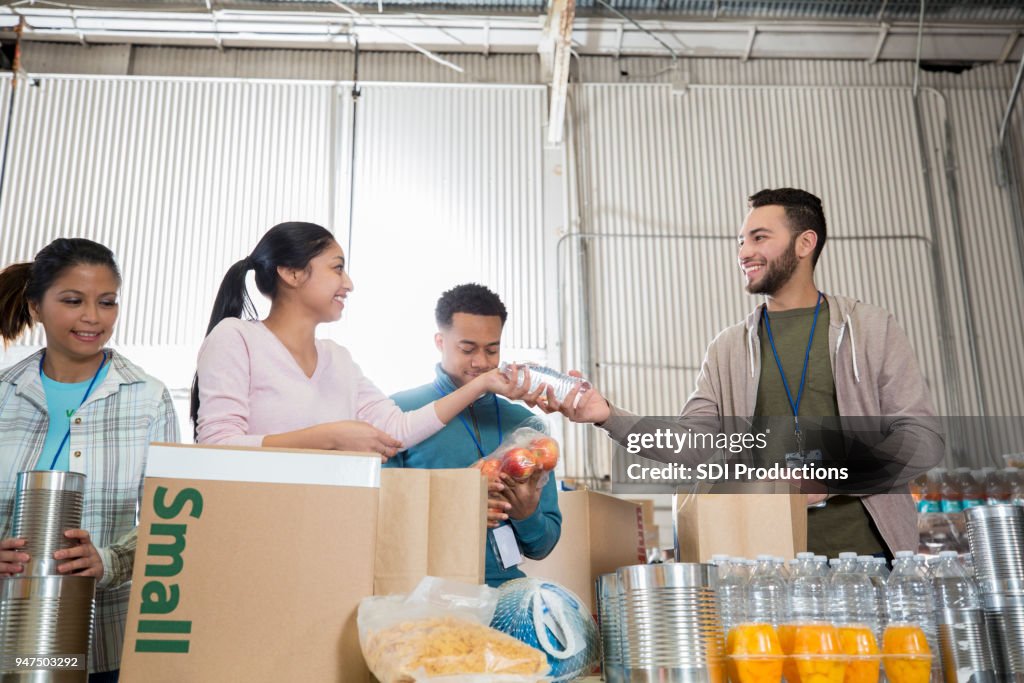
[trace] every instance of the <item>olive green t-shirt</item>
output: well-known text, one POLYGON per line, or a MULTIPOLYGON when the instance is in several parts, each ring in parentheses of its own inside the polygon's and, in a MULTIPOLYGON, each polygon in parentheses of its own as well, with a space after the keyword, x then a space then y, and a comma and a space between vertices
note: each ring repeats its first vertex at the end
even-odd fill
MULTIPOLYGON (((884 542, 860 499, 846 496, 831 497, 824 508, 808 509, 808 551, 832 557, 843 551, 871 554, 883 552, 884 542)), ((800 417, 835 417, 839 415, 828 345, 829 313, 827 302, 823 300, 816 325, 799 412, 800 417)), ((768 316, 775 345, 793 400, 797 398, 808 340, 813 322, 814 307, 772 313, 768 316)), ((755 417, 780 416, 791 418, 793 414, 763 319, 759 329, 761 352, 761 370, 755 410, 755 417)), ((787 452, 796 450, 795 435, 787 439, 773 438, 771 443, 779 445, 767 457, 780 463, 787 452)), ((814 436, 805 432, 807 441, 804 445, 805 451, 817 448, 830 452, 830 444, 815 442, 814 436)), ((832 448, 842 447, 840 440, 830 441, 832 448)), ((772 425, 779 425, 781 421, 775 420, 772 425)))

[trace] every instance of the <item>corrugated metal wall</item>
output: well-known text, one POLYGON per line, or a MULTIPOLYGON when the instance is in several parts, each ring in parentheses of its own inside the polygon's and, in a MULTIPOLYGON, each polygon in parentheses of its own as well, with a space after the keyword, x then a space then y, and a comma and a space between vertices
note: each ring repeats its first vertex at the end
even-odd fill
POLYGON ((541 180, 542 128, 544 121, 544 90, 540 87, 391 86, 378 84, 364 87, 357 114, 355 207, 351 273, 357 287, 339 334, 373 379, 388 390, 406 388, 416 380, 429 380, 438 355, 432 339, 434 306, 440 294, 458 283, 479 282, 499 291, 510 313, 503 339, 508 359, 544 352, 546 299, 543 283, 547 260, 543 249, 541 180))
POLYGON ((332 143, 333 86, 201 81, 75 78, 41 78, 36 88, 19 83, 0 218, 4 233, 0 262, 24 261, 56 236, 85 236, 109 245, 119 258, 125 283, 116 343, 135 345, 191 344, 204 337, 207 317, 220 279, 230 264, 245 256, 266 228, 281 220, 301 218, 328 224, 333 193, 332 143))
MULTIPOLYGON (((575 87, 580 231, 599 235, 579 240, 588 252, 573 276, 586 282, 589 324, 578 315, 567 326, 585 348, 567 349, 569 359, 589 359, 595 380, 614 402, 645 414, 676 414, 692 389, 706 345, 718 331, 741 320, 758 300, 745 294, 735 260, 735 236, 744 215, 746 195, 765 187, 797 186, 823 197, 831 235, 818 270, 819 286, 889 308, 908 332, 941 414, 979 414, 980 406, 966 329, 968 311, 973 312, 980 364, 980 383, 989 414, 1020 415, 1024 405, 1024 385, 1006 378, 1024 376, 1019 346, 1024 275, 1016 248, 1008 200, 995 183, 991 155, 1007 89, 992 86, 1012 80, 1012 67, 982 69, 960 80, 948 74, 932 79, 955 87, 921 92, 921 102, 937 209, 936 226, 930 225, 910 88, 893 85, 902 67, 855 64, 784 63, 743 65, 697 61, 686 66, 701 79, 685 88, 669 85, 587 85, 575 87), (758 86, 733 83, 733 75, 756 70, 758 86), (946 373, 941 338, 947 332, 954 373, 946 373), (953 206, 957 199, 963 240, 956 240, 953 206), (948 301, 940 301, 935 275, 942 274, 948 301), (943 255, 938 270, 930 252, 935 242, 943 255), (945 177, 946 166, 954 167, 958 188, 945 177)), ((574 432, 596 455, 598 474, 609 466, 607 442, 584 430, 574 432)), ((989 444, 997 453, 1020 449, 1011 442, 989 444)), ((585 472, 583 461, 570 463, 570 471, 585 472)))

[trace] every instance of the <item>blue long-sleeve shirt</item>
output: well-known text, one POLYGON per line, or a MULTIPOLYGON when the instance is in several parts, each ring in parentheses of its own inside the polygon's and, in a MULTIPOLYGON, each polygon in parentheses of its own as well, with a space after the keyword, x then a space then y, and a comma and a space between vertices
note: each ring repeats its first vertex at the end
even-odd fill
MULTIPOLYGON (((489 393, 481 397, 438 432, 415 446, 399 453, 383 466, 435 469, 468 467, 485 455, 490 453, 525 420, 534 415, 524 407, 489 393)), ((543 489, 535 513, 522 520, 509 520, 523 555, 531 559, 541 559, 547 556, 559 540, 561 528, 561 515, 558 505, 555 477, 552 473, 543 489)), ((435 382, 394 394, 391 398, 405 411, 415 410, 455 390, 455 385, 438 363, 435 382)), ((518 567, 503 568, 494 548, 493 530, 489 530, 485 551, 485 580, 488 585, 495 586, 525 575, 518 567)))

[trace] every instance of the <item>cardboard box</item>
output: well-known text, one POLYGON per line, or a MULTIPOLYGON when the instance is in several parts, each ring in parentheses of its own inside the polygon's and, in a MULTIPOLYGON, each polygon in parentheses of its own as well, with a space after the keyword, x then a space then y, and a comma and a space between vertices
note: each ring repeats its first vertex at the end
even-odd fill
POLYGON ((789 493, 789 487, 781 484, 776 493, 681 493, 674 496, 676 555, 679 562, 708 562, 714 554, 751 558, 764 553, 791 559, 798 553, 807 550, 807 524, 806 495, 789 493))
POLYGON ((455 578, 482 577, 486 484, 476 471, 389 471, 382 480, 379 458, 365 454, 341 454, 333 452, 153 445, 149 451, 121 673, 125 683, 303 680, 357 682, 370 679, 359 648, 355 617, 359 600, 374 593, 377 571, 413 584, 426 571, 451 569, 455 578), (472 522, 452 523, 448 534, 403 535, 394 528, 430 529, 435 505, 445 515, 451 506, 472 522), (466 567, 450 560, 452 546, 463 551, 457 558, 474 557, 466 567), (401 538, 407 552, 377 550, 401 538), (432 496, 435 472, 444 496, 432 496))
POLYGON ((629 502, 631 502, 641 506, 643 515, 643 521, 645 529, 649 531, 651 529, 655 527, 655 505, 653 500, 649 499, 625 499, 629 502))
POLYGON ((588 491, 572 491, 559 493, 559 505, 563 517, 560 540, 550 555, 540 561, 528 560, 520 567, 528 576, 551 580, 566 587, 581 597, 592 613, 596 613, 595 584, 597 577, 622 567, 646 562, 642 508, 635 503, 604 494, 588 491))

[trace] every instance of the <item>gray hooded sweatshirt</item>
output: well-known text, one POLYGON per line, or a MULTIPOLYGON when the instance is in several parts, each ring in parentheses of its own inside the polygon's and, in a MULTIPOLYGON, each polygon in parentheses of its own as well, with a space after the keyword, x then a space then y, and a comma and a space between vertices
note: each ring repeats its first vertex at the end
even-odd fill
MULTIPOLYGON (((863 503, 891 552, 918 549, 917 515, 907 485, 913 478, 935 466, 944 456, 944 437, 929 395, 929 391, 905 333, 888 311, 843 296, 825 295, 830 308, 829 348, 839 414, 843 417, 870 417, 878 430, 877 442, 867 444, 889 461, 901 464, 890 493, 863 495, 863 503)), ((758 332, 763 303, 743 322, 725 329, 709 344, 695 388, 680 416, 713 418, 736 417, 746 418, 754 415, 760 372, 760 342, 758 332)), ((623 444, 636 421, 627 419, 633 414, 612 406, 612 417, 603 426, 613 439, 623 444)), ((862 431, 865 420, 857 419, 857 429, 862 431)))

